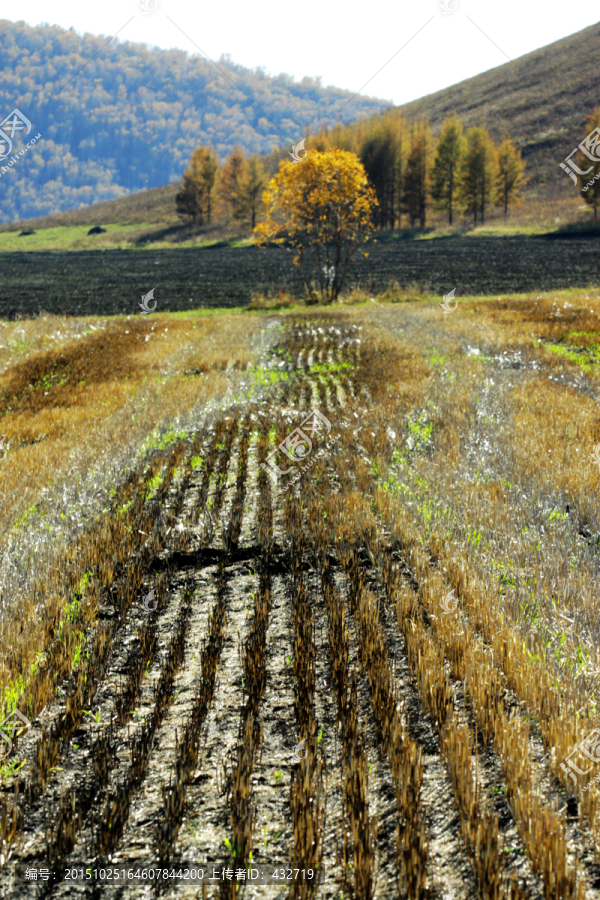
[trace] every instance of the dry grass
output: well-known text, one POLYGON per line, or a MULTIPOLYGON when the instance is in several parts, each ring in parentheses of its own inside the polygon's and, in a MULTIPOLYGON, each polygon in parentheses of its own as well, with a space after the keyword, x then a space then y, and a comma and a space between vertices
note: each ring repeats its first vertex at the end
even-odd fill
MULTIPOLYGON (((341 889, 360 899, 390 892, 382 872, 392 856, 400 893, 416 899, 434 897, 430 844, 435 839, 423 739, 405 710, 411 696, 431 728, 457 810, 457 826, 478 897, 489 900, 523 899, 529 890, 547 900, 579 900, 594 896, 592 850, 600 851, 600 793, 586 775, 574 784, 560 767, 578 741, 600 724, 598 713, 598 565, 600 541, 599 477, 591 452, 600 439, 598 376, 592 358, 599 336, 597 297, 573 294, 567 307, 550 298, 471 300, 449 316, 423 303, 281 313, 266 331, 271 362, 253 382, 270 393, 268 401, 214 412, 214 430, 180 435, 145 457, 120 480, 108 514, 97 518, 76 544, 60 543, 48 571, 21 572, 20 619, 5 614, 4 686, 25 678, 19 698, 36 715, 72 673, 61 719, 39 742, 25 801, 16 798, 3 819, 2 839, 15 841, 31 806, 47 793, 58 760, 97 684, 129 609, 183 508, 197 457, 205 465, 191 522, 210 504, 228 565, 233 565, 247 511, 246 483, 255 477, 253 552, 258 572, 239 662, 243 676, 235 755, 226 780, 227 866, 246 864, 256 842, 257 769, 262 758, 275 578, 287 585, 294 664, 290 678, 295 736, 306 740, 308 753, 289 781, 289 860, 316 868, 334 857, 341 889), (316 406, 340 436, 330 454, 317 456, 295 486, 269 480, 258 464, 316 406), (335 722, 341 729, 337 781, 329 794, 316 684, 317 662, 330 672, 335 722), (393 842, 375 810, 380 773, 384 771, 393 807, 393 842), (325 840, 330 795, 337 798, 341 839, 334 853, 325 840), (113 596, 117 618, 102 624, 98 615, 107 591, 113 596), (86 645, 91 655, 74 669, 74 649, 86 645), (31 672, 35 650, 46 653, 45 662, 31 672), (589 367, 582 368, 575 347, 588 354, 589 367), (399 677, 398 659, 406 659, 406 678, 399 677), (505 853, 508 837, 520 854, 505 853), (500 784, 504 806, 493 800, 500 784)), ((168 417, 192 422, 196 405, 252 380, 232 367, 250 362, 261 316, 196 319, 197 346, 184 343, 192 320, 181 317, 126 321, 127 341, 115 321, 98 334, 28 358, 4 371, 0 385, 7 429, 63 427, 44 439, 57 449, 84 424, 90 431, 87 461, 99 445, 107 460, 115 421, 131 446, 168 417), (123 386, 146 400, 142 424, 124 428, 132 410, 123 386), (98 397, 112 398, 111 414, 97 423, 98 397), (76 383, 87 358, 91 392, 76 383), (192 367, 203 375, 181 376, 192 367)), ((95 832, 94 852, 105 853, 119 846, 184 658, 191 603, 187 592, 178 609, 152 708, 118 792, 110 790, 110 738, 93 750, 104 825, 95 832)), ((164 789, 165 820, 154 840, 162 858, 178 838, 205 717, 218 691, 216 668, 225 645, 228 600, 226 565, 218 565, 196 708, 178 739, 174 777, 164 789)), ((69 855, 94 800, 88 789, 74 787, 55 809, 51 856, 57 861, 69 855)), ((141 629, 116 701, 123 728, 144 682, 143 658, 156 658, 156 636, 149 625, 141 629)), ((23 466, 45 441, 11 451, 0 488, 25 477, 23 466)), ((53 478, 58 486, 69 481, 61 451, 53 478)), ((293 885, 293 896, 310 897, 315 885, 293 885)), ((156 586, 162 610, 170 570, 156 586)), ((211 532, 190 552, 200 563, 211 532)), ((169 558, 189 551, 184 537, 169 558)), ((236 896, 231 882, 221 894, 236 896)))
POLYGON ((0 525, 5 536, 2 594, 4 610, 1 635, 4 649, 1 669, 2 697, 12 685, 28 681, 36 656, 47 651, 37 625, 49 597, 56 595, 58 603, 67 604, 56 568, 68 552, 68 547, 107 505, 109 494, 142 455, 161 445, 168 446, 178 434, 191 433, 207 410, 216 410, 220 399, 228 396, 256 355, 250 344, 258 329, 256 321, 242 322, 240 317, 141 316, 106 320, 65 320, 49 317, 13 323, 2 329, 4 373, 0 378, 0 404, 3 416, 2 434, 11 449, 0 469, 0 487, 3 497, 0 525))

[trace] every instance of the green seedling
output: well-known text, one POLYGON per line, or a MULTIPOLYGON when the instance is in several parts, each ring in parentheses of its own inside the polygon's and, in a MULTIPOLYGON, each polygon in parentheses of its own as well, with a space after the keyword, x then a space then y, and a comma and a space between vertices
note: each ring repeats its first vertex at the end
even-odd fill
POLYGON ((321 740, 323 733, 323 726, 322 724, 318 735, 317 744, 319 744, 321 740))
POLYGON ((97 713, 94 714, 92 711, 83 710, 84 714, 88 715, 95 719, 96 723, 100 723, 101 719, 101 712, 99 709, 97 713))
POLYGON ((274 781, 278 782, 277 783, 281 780, 282 776, 282 772, 280 771, 278 771, 274 777, 274 781))
MULTIPOLYGON (((265 849, 269 848, 268 847, 268 843, 269 843, 267 836, 267 826, 265 826, 264 831, 264 836, 263 840, 264 840, 265 849)), ((275 842, 278 838, 280 836, 280 832, 277 832, 273 838, 272 837, 271 842, 275 842)))
POLYGON ((18 759, 15 759, 9 764, 0 768, 0 772, 4 778, 9 778, 15 774, 25 765, 25 761, 19 763, 18 759))
POLYGON ((225 837, 224 841, 225 845, 232 855, 234 860, 238 854, 238 849, 235 844, 235 840, 233 843, 225 837))

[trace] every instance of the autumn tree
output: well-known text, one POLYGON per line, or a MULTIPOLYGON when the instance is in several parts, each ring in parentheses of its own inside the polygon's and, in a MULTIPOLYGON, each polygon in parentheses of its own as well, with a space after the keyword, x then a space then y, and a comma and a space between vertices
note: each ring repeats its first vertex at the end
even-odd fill
POLYGON ((394 228, 400 213, 400 189, 402 170, 402 129, 403 123, 401 119, 385 121, 379 128, 371 132, 362 140, 359 152, 359 156, 371 184, 375 191, 378 203, 376 214, 376 224, 381 228, 394 228))
POLYGON ((345 150, 333 149, 326 152, 311 150, 301 163, 281 161, 277 174, 270 181, 263 195, 266 212, 265 220, 254 228, 260 245, 271 241, 280 245, 286 243, 296 249, 295 264, 300 266, 307 290, 312 296, 315 283, 319 288, 321 302, 331 302, 338 298, 347 272, 349 261, 362 243, 368 239, 368 232, 373 228, 372 214, 377 202, 373 188, 369 184, 364 168, 356 154, 345 150))
POLYGON ((600 198, 600 107, 596 107, 587 120, 586 135, 580 146, 582 151, 578 158, 581 163, 580 168, 587 173, 583 176, 578 176, 578 186, 584 201, 594 209, 594 218, 597 218, 597 211, 600 198))
POLYGON ((485 222, 485 211, 489 204, 493 202, 497 168, 495 148, 486 128, 474 126, 468 129, 466 134, 465 151, 460 160, 459 173, 459 199, 466 212, 473 215, 475 225, 479 214, 481 223, 485 222))
POLYGON ((211 147, 198 147, 192 154, 189 167, 184 173, 182 181, 182 191, 176 195, 176 204, 178 213, 182 215, 191 215, 194 222, 198 221, 202 225, 206 216, 207 224, 210 224, 212 208, 212 195, 219 167, 218 158, 211 147))
POLYGON ((193 223, 196 222, 197 217, 201 217, 201 211, 198 205, 198 199, 196 186, 188 171, 185 171, 182 181, 182 190, 176 194, 176 210, 179 215, 183 217, 191 217, 193 223))
POLYGON ((413 129, 411 136, 411 146, 406 161, 402 183, 402 209, 408 214, 411 228, 415 227, 417 219, 419 219, 420 228, 424 230, 426 223, 426 212, 429 184, 430 129, 427 124, 423 123, 413 129))
POLYGON ((436 148, 431 183, 431 192, 435 208, 447 214, 448 218, 448 224, 452 225, 458 185, 458 175, 460 162, 464 149, 463 129, 459 119, 455 116, 451 116, 444 121, 436 148))
POLYGON ((504 215, 507 216, 509 206, 519 204, 519 189, 528 181, 528 177, 524 175, 525 163, 521 157, 521 153, 507 136, 500 145, 497 151, 497 161, 496 194, 495 205, 504 207, 504 215))
POLYGON ((235 221, 238 217, 238 211, 240 206, 242 185, 246 176, 247 162, 245 155, 240 148, 236 147, 226 159, 221 170, 217 191, 225 206, 235 221))
POLYGON ((261 196, 266 184, 266 178, 262 164, 258 156, 253 156, 248 162, 245 175, 239 189, 239 201, 234 218, 244 225, 249 225, 254 230, 261 201, 261 196))

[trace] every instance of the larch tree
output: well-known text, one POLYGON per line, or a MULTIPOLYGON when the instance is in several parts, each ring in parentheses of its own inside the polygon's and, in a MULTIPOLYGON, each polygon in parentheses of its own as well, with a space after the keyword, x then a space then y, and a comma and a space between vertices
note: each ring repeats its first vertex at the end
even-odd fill
POLYGON ((375 193, 356 154, 345 150, 333 149, 323 153, 312 149, 301 163, 281 162, 277 173, 269 182, 263 196, 266 212, 265 219, 255 227, 259 245, 273 242, 280 245, 286 244, 297 250, 293 263, 299 265, 308 294, 312 297, 320 295, 321 302, 332 302, 338 298, 346 275, 349 262, 360 245, 367 241, 373 226, 373 211, 377 204, 375 193))
POLYGON ((190 216, 194 224, 197 219, 201 225, 203 221, 203 213, 201 205, 199 201, 198 186, 199 181, 198 158, 195 150, 191 157, 189 166, 185 171, 182 180, 182 189, 176 196, 176 208, 179 215, 184 216, 190 216))
POLYGON ((228 211, 235 221, 238 217, 238 211, 241 201, 241 195, 242 185, 246 176, 247 163, 246 156, 240 148, 236 147, 226 159, 221 170, 217 191, 228 211))
POLYGON ((193 223, 196 222, 197 217, 201 217, 201 210, 198 205, 198 197, 196 185, 188 171, 185 171, 182 181, 182 190, 176 194, 176 210, 179 215, 183 217, 191 217, 193 223))
POLYGON ((436 147, 434 164, 431 179, 431 195, 433 199, 435 208, 447 214, 448 218, 448 224, 452 226, 456 200, 460 162, 464 151, 463 129, 460 120, 455 116, 451 116, 444 121, 436 147))
POLYGON ((459 172, 459 201, 467 213, 472 214, 476 225, 478 214, 482 224, 485 220, 485 211, 494 198, 494 188, 496 179, 497 165, 495 148, 486 128, 475 126, 467 129, 465 144, 465 150, 460 161, 459 172))
POLYGON ((266 178, 262 164, 259 157, 253 155, 248 162, 244 179, 239 190, 239 203, 234 218, 242 224, 249 225, 254 231, 258 212, 261 202, 262 193, 266 184, 266 178))
POLYGON ((182 183, 182 191, 178 193, 176 197, 177 211, 182 215, 191 215, 194 222, 198 219, 199 224, 203 224, 205 215, 208 225, 211 221, 212 193, 219 168, 218 158, 211 147, 198 147, 191 155, 189 168, 184 172, 182 183))
POLYGON ((586 204, 592 206, 594 211, 594 218, 597 219, 597 211, 600 200, 600 107, 596 107, 593 112, 587 119, 586 135, 580 146, 581 153, 577 156, 581 167, 586 173, 582 176, 578 175, 578 187, 586 204))
POLYGON ((212 148, 199 148, 200 159, 199 166, 199 198, 203 209, 206 214, 207 224, 211 223, 212 194, 219 171, 219 162, 218 157, 212 148))
POLYGON ((524 173, 526 163, 522 160, 520 152, 509 138, 505 137, 497 150, 496 205, 504 208, 504 216, 508 215, 509 206, 518 205, 520 201, 519 194, 520 188, 526 184, 529 179, 524 173))
POLYGON ((399 183, 398 174, 402 167, 402 123, 398 121, 385 121, 376 131, 368 134, 361 142, 359 156, 377 196, 378 206, 376 217, 378 227, 393 229, 396 222, 399 204, 399 183))
POLYGON ((429 191, 429 178, 430 130, 428 124, 422 123, 412 130, 411 141, 411 147, 407 157, 402 180, 402 208, 409 216, 411 229, 415 227, 417 219, 419 219, 420 228, 424 230, 426 223, 426 210, 429 191))

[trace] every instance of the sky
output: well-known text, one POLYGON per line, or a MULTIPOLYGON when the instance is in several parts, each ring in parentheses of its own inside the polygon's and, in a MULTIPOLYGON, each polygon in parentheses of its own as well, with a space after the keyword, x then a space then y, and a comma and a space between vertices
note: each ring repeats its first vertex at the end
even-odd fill
POLYGON ((234 62, 252 68, 261 67, 271 76, 285 72, 296 79, 320 76, 324 86, 331 85, 400 104, 422 97, 509 61, 600 21, 598 0, 579 0, 568 7, 539 0, 378 0, 371 3, 355 0, 263 0, 253 3, 232 0, 198 3, 193 0, 105 0, 89 3, 78 0, 23 0, 9 9, 7 18, 33 25, 47 23, 99 35, 106 35, 168 49, 177 48, 218 60, 222 54, 229 54, 234 62))

